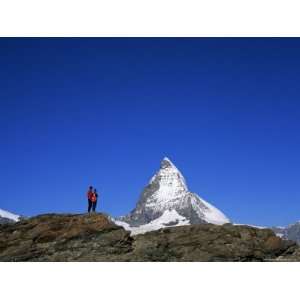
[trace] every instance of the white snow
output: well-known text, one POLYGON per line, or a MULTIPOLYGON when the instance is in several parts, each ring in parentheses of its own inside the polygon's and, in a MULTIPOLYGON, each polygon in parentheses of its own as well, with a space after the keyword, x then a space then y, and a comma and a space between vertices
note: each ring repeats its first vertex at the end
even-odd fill
POLYGON ((132 227, 128 224, 125 222, 114 220, 114 221, 117 225, 122 226, 125 230, 130 231, 131 231, 131 235, 143 234, 144 233, 157 230, 161 228, 179 226, 190 225, 190 222, 184 217, 178 214, 176 210, 166 210, 160 217, 154 220, 147 224, 136 227, 132 227), (177 224, 167 226, 172 222, 177 222, 177 224))
POLYGON ((122 227, 127 231, 131 231, 131 227, 128 223, 114 219, 112 217, 112 221, 117 225, 122 227))
POLYGON ((17 215, 4 210, 0 209, 0 217, 1 217, 5 218, 10 219, 16 222, 19 221, 20 217, 20 216, 17 215))
POLYGON ((160 170, 154 175, 150 181, 150 184, 154 182, 155 178, 159 180, 159 188, 147 201, 145 205, 146 207, 150 208, 154 211, 158 211, 160 212, 168 209, 173 207, 173 203, 178 201, 178 199, 183 198, 188 191, 188 189, 184 178, 180 172, 175 166, 168 158, 164 158, 163 163, 166 162, 169 166, 164 168, 160 168, 160 170))
POLYGON ((268 227, 254 225, 246 224, 240 224, 236 223, 232 225, 237 226, 246 226, 255 228, 260 229, 267 229, 268 227))
POLYGON ((200 217, 206 221, 206 222, 218 225, 222 225, 228 223, 230 223, 230 220, 219 210, 215 207, 198 196, 194 197, 192 201, 192 205, 195 210, 199 216, 200 217), (201 202, 201 206, 200 207, 199 202, 201 202))

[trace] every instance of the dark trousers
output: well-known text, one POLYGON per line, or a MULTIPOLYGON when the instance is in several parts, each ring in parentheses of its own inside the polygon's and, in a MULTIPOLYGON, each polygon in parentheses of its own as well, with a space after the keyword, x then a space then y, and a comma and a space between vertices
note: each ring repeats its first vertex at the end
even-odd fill
POLYGON ((97 204, 97 201, 94 202, 90 200, 88 200, 88 212, 92 211, 91 210, 91 208, 93 212, 95 212, 97 204))

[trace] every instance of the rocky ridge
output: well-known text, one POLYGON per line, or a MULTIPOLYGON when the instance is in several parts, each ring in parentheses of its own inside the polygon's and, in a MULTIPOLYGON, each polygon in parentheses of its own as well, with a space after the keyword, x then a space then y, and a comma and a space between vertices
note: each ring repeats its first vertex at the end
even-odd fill
POLYGON ((294 242, 283 240, 275 235, 270 229, 261 229, 245 226, 201 224, 166 228, 133 236, 127 231, 113 223, 106 214, 82 215, 66 215, 50 214, 35 217, 12 224, 0 225, 0 261, 100 261, 247 261, 300 260, 299 248, 294 242))

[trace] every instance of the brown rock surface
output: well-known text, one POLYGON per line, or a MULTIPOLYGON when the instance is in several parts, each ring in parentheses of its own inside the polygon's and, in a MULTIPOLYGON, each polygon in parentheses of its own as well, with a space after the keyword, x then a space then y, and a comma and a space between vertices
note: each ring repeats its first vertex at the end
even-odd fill
POLYGON ((300 253, 299 248, 295 243, 279 239, 270 229, 261 229, 245 226, 236 226, 228 224, 221 226, 206 224, 167 228, 137 236, 131 237, 129 232, 111 222, 108 217, 103 214, 85 215, 66 215, 50 214, 39 216, 13 224, 0 225, 0 261, 142 261, 273 261, 289 259, 293 261, 300 260, 300 253))

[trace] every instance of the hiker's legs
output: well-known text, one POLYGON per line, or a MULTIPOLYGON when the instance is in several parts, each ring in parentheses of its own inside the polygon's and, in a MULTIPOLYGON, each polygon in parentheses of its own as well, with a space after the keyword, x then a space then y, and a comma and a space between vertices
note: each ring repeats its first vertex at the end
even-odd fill
POLYGON ((96 211, 97 201, 96 201, 94 202, 93 203, 93 207, 92 208, 94 213, 96 211))
POLYGON ((90 200, 88 200, 88 212, 90 212, 92 207, 92 201, 90 200))

